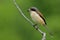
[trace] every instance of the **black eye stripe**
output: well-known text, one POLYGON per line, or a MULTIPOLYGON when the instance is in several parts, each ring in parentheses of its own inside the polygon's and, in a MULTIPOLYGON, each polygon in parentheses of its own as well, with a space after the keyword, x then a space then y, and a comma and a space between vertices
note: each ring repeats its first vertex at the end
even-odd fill
POLYGON ((35 9, 31 9, 33 11, 37 11, 35 9))

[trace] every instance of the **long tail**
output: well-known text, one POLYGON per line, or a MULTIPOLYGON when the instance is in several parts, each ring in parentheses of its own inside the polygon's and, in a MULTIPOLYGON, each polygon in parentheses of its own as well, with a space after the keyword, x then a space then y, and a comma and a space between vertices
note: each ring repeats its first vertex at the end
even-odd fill
POLYGON ((53 32, 49 29, 47 25, 44 25, 46 29, 51 36, 53 35, 53 32))

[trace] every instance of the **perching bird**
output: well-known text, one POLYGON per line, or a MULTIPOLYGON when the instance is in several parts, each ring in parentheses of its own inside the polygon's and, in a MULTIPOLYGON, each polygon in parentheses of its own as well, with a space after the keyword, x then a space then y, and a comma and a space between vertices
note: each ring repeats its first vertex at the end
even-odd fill
POLYGON ((30 12, 30 15, 32 19, 36 24, 40 24, 44 26, 47 30, 49 33, 50 35, 51 33, 52 32, 48 29, 47 24, 44 17, 40 11, 39 13, 39 11, 36 7, 32 7, 27 10, 30 12))

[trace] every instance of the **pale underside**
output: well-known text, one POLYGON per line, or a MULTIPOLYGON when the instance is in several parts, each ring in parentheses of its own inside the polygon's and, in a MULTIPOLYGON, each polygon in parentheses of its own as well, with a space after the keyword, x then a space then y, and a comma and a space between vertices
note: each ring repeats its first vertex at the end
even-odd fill
POLYGON ((44 21, 36 12, 32 11, 31 12, 31 17, 34 22, 39 24, 43 24, 41 25, 45 24, 44 21))

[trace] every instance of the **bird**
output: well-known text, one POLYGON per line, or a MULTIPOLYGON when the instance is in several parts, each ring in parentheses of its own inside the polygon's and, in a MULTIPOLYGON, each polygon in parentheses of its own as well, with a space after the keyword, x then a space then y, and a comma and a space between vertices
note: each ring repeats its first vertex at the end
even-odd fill
POLYGON ((52 35, 52 31, 51 33, 50 29, 48 29, 47 24, 45 18, 41 12, 35 7, 32 7, 28 9, 29 12, 32 19, 36 24, 40 24, 44 26, 49 33, 51 35, 52 35))

